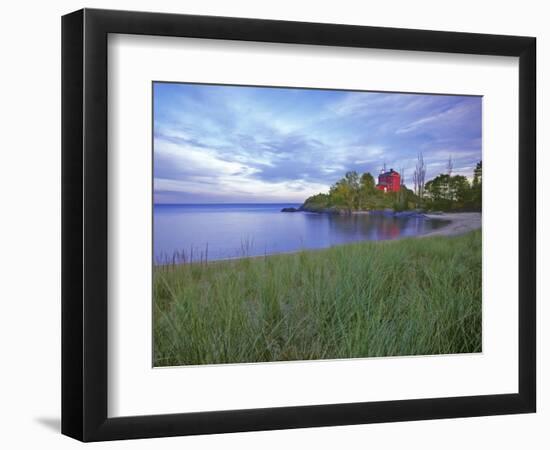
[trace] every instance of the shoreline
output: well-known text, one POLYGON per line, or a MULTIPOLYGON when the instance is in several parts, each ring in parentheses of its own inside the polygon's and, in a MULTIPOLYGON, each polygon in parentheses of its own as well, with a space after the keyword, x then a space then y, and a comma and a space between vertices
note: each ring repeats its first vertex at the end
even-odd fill
MULTIPOLYGON (((421 234, 414 236, 401 236, 393 239, 375 240, 363 240, 347 243, 341 245, 350 245, 365 242, 387 242, 398 241, 406 239, 414 239, 439 236, 442 237, 449 237, 462 235, 481 228, 481 213, 477 212, 459 213, 429 213, 416 214, 431 220, 438 220, 448 222, 440 228, 421 234)), ((207 265, 218 263, 248 259, 254 259, 265 258, 270 256, 298 254, 304 251, 313 252, 318 252, 339 246, 333 246, 331 247, 302 249, 284 252, 268 253, 260 255, 240 256, 212 260, 202 261, 207 265)), ((201 264, 200 260, 191 262, 183 262, 159 264, 153 264, 153 267, 161 267, 186 265, 193 264, 201 264)))
POLYGON ((323 211, 301 210, 301 212, 305 212, 319 214, 365 215, 385 215, 389 217, 403 218, 422 217, 431 220, 437 220, 449 222, 440 228, 415 236, 403 236, 391 240, 397 240, 409 238, 418 238, 432 236, 457 236, 481 228, 481 222, 482 212, 453 212, 429 213, 418 210, 397 212, 391 210, 349 211, 344 214, 336 211, 323 211))
POLYGON ((256 259, 213 263, 207 267, 179 266, 153 272, 152 282, 154 346, 153 358, 156 366, 249 363, 446 354, 468 354, 481 352, 482 309, 481 232, 473 231, 460 236, 392 241, 366 241, 314 251, 256 259))
POLYGON ((454 213, 443 213, 433 214, 427 213, 423 216, 431 220, 443 220, 448 222, 448 224, 442 227, 424 234, 417 236, 418 237, 445 236, 458 236, 481 228, 482 224, 482 212, 458 212, 454 213))

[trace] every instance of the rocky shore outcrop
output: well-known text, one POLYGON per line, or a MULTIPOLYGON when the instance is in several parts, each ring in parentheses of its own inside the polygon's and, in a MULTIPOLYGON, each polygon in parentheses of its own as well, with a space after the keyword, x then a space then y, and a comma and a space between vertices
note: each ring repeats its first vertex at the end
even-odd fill
POLYGON ((334 207, 325 208, 302 205, 298 208, 290 207, 281 208, 281 212, 307 212, 323 214, 344 215, 366 214, 391 216, 398 217, 406 217, 423 216, 425 212, 419 209, 403 211, 394 211, 393 209, 373 210, 353 210, 344 208, 334 207))

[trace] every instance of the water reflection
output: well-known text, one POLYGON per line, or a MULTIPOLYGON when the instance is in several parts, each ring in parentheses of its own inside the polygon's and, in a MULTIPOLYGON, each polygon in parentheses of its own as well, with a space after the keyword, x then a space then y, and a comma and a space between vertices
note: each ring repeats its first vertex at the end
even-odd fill
POLYGON ((178 255, 179 262, 221 259, 296 251, 302 249, 318 249, 363 240, 385 240, 424 234, 443 225, 445 222, 430 220, 419 216, 402 217, 362 214, 347 216, 307 213, 280 213, 281 208, 295 206, 286 204, 253 205, 154 205, 154 256, 157 263, 169 262, 178 255))

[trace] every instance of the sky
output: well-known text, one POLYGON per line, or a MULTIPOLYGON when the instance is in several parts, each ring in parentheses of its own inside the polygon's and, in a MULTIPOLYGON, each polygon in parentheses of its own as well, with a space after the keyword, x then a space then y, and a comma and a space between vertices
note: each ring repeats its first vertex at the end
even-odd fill
POLYGON ((475 164, 481 159, 482 97, 325 90, 206 85, 155 82, 153 86, 153 101, 154 203, 301 203, 309 196, 325 191, 348 171, 369 172, 376 177, 384 166, 404 173, 405 184, 410 188, 418 153, 422 152, 426 166, 426 181, 446 171, 450 156, 453 161, 453 174, 461 174, 471 179, 475 164))

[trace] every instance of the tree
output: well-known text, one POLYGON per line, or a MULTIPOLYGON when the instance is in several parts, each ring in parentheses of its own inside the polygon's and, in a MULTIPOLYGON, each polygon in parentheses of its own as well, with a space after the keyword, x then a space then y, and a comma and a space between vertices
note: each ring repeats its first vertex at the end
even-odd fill
POLYGON ((450 191, 451 189, 450 183, 454 164, 453 165, 452 155, 449 155, 449 158, 447 164, 447 172, 449 183, 447 187, 447 197, 448 199, 452 199, 452 195, 450 191))
POLYGON ((450 176, 447 174, 441 174, 427 182, 425 187, 427 195, 429 198, 431 209, 451 210, 465 207, 470 197, 471 192, 471 188, 467 178, 461 175, 450 176))
POLYGON ((369 201, 376 193, 375 181, 373 176, 367 172, 362 175, 360 179, 360 185, 358 199, 358 209, 367 209, 370 202, 369 201))
POLYGON ((317 211, 322 210, 330 206, 330 197, 328 194, 320 193, 310 197, 306 199, 303 205, 306 209, 311 210, 317 211))
POLYGON ((354 170, 346 173, 344 177, 336 183, 330 188, 330 195, 334 206, 342 206, 352 210, 357 209, 359 205, 359 199, 360 183, 358 174, 354 170))
POLYGON ((482 180, 482 161, 480 161, 476 164, 476 168, 474 170, 473 187, 481 186, 482 180))
POLYGON ((470 184, 465 176, 460 175, 456 175, 450 178, 449 186, 450 196, 450 200, 458 203, 458 207, 463 207, 465 203, 469 198, 471 189, 470 184))
POLYGON ((347 184, 354 190, 358 190, 360 181, 359 176, 356 171, 350 171, 345 174, 344 179, 347 184))
POLYGON ((344 184, 343 179, 337 182, 331 186, 329 193, 331 206, 347 206, 350 201, 351 195, 349 187, 345 182, 344 184))
POLYGON ((452 176, 452 172, 454 165, 452 158, 452 155, 449 155, 449 159, 447 163, 447 176, 448 174, 450 178, 452 176))
POLYGON ((423 159, 423 155, 420 151, 418 154, 416 166, 415 171, 413 175, 414 191, 417 196, 422 199, 424 195, 425 181, 426 167, 423 159))
POLYGON ((414 192, 402 184, 399 191, 384 193, 376 189, 374 177, 369 173, 363 173, 360 177, 356 171, 347 172, 345 176, 332 185, 328 194, 318 194, 308 198, 303 205, 306 210, 318 211, 334 207, 352 211, 356 210, 392 208, 397 211, 411 208, 418 204, 427 209, 448 211, 453 210, 481 210, 482 174, 482 165, 481 161, 475 166, 472 184, 464 175, 452 175, 453 165, 451 156, 447 165, 447 173, 442 173, 425 183, 426 166, 424 162, 422 153, 419 153, 415 170, 413 176, 414 192))
POLYGON ((375 191, 375 182, 374 178, 371 174, 367 172, 362 175, 360 180, 361 184, 361 189, 366 191, 367 193, 371 193, 375 191))
POLYGON ((434 202, 439 202, 442 200, 446 200, 449 183, 449 175, 445 174, 441 174, 426 183, 425 188, 426 192, 431 200, 434 202))
POLYGON ((349 209, 359 209, 360 180, 358 173, 355 171, 351 171, 346 173, 344 178, 346 183, 349 187, 350 197, 347 205, 349 209))
POLYGON ((481 210, 482 200, 482 161, 478 161, 474 170, 474 175, 472 184, 471 201, 473 208, 481 210))

